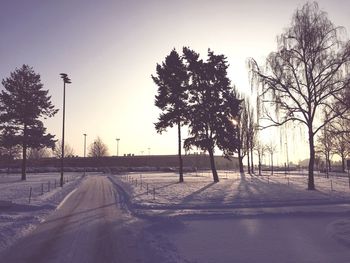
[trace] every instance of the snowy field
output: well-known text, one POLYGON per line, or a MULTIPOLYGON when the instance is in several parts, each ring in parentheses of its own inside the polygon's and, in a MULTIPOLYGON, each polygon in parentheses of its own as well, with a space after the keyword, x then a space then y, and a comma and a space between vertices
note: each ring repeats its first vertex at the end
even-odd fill
POLYGON ((111 180, 118 180, 130 197, 131 206, 135 209, 151 210, 172 209, 203 209, 240 208, 263 207, 277 207, 311 205, 337 204, 350 203, 350 191, 348 177, 334 177, 326 178, 322 176, 315 176, 316 191, 307 191, 307 176, 296 174, 292 175, 276 174, 272 176, 265 175, 263 176, 241 176, 237 173, 221 171, 219 172, 220 182, 214 184, 210 172, 192 173, 188 173, 184 175, 185 183, 178 183, 178 175, 173 173, 146 173, 142 174, 136 173, 120 176, 119 175, 111 176, 111 180))
POLYGON ((63 188, 59 187, 59 183, 60 173, 33 174, 27 173, 27 181, 21 181, 21 174, 0 174, 0 251, 14 242, 14 241, 23 236, 35 227, 39 223, 43 221, 45 217, 57 207, 60 203, 71 191, 77 187, 82 179, 82 173, 65 173, 65 183, 63 188))

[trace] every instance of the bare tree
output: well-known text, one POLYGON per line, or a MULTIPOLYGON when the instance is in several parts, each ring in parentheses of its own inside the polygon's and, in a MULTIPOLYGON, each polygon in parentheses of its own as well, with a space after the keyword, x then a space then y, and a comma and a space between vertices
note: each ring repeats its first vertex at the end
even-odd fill
POLYGON ((320 166, 322 159, 320 155, 316 153, 315 156, 315 164, 317 168, 317 169, 320 173, 320 166))
MULTIPOLYGON (((59 159, 61 158, 62 154, 62 144, 61 140, 58 140, 55 145, 55 147, 52 151, 53 156, 59 159)), ((74 149, 67 143, 65 143, 64 148, 64 157, 73 157, 74 155, 74 149)))
POLYGON ((89 149, 89 154, 87 154, 91 157, 100 157, 107 156, 108 154, 108 148, 106 144, 104 144, 100 137, 97 137, 94 141, 90 146, 89 149))
POLYGON ((316 153, 318 153, 323 154, 325 158, 326 173, 327 179, 329 176, 329 172, 331 169, 331 155, 334 148, 334 142, 330 132, 327 128, 327 126, 324 126, 320 134, 317 139, 317 143, 315 149, 316 153))
POLYGON ((333 141, 333 152, 340 157, 341 157, 342 166, 342 170, 344 173, 346 168, 345 165, 345 161, 350 152, 350 122, 348 118, 339 118, 337 119, 331 123, 329 130, 330 130, 330 135, 333 141))
MULTIPOLYGON (((248 155, 247 141, 248 131, 248 114, 246 100, 242 94, 239 94, 238 90, 236 88, 235 93, 237 93, 237 97, 243 101, 242 103, 242 107, 239 115, 237 118, 236 123, 237 127, 238 147, 237 147, 239 166, 240 174, 244 176, 244 173, 243 158, 248 155)), ((250 162, 248 166, 249 171, 250 173, 250 162)))
POLYGON ((270 167, 271 171, 272 176, 274 171, 273 159, 273 155, 276 150, 276 146, 271 142, 270 144, 265 146, 266 147, 266 151, 270 154, 270 158, 271 168, 270 167))
POLYGON ((247 162, 248 174, 254 173, 253 152, 253 151, 255 144, 256 124, 254 120, 254 112, 249 100, 247 98, 244 102, 242 115, 244 118, 246 132, 245 133, 245 145, 244 145, 247 156, 247 162))
POLYGON ((266 147, 261 141, 257 141, 254 148, 257 154, 258 158, 258 173, 260 177, 262 173, 262 160, 264 156, 266 151, 266 147))
POLYGON ((265 104, 269 103, 275 106, 276 116, 268 111, 264 112, 265 116, 270 122, 269 126, 279 126, 291 121, 296 121, 302 123, 307 127, 308 133, 310 156, 308 178, 308 190, 315 189, 313 172, 315 159, 314 136, 328 123, 345 112, 350 106, 343 104, 342 95, 350 85, 350 76, 349 72, 350 60, 350 42, 344 36, 342 28, 334 26, 332 22, 328 19, 327 14, 319 9, 318 4, 315 2, 306 4, 294 14, 291 27, 287 28, 278 39, 278 50, 270 54, 267 60, 265 69, 260 68, 254 59, 249 62, 255 80, 260 83, 259 94, 265 104), (328 118, 321 123, 320 119, 326 110, 328 118))
POLYGON ((46 148, 38 148, 40 149, 34 148, 30 148, 28 152, 28 159, 36 159, 46 158, 50 157, 50 153, 48 149, 46 148))

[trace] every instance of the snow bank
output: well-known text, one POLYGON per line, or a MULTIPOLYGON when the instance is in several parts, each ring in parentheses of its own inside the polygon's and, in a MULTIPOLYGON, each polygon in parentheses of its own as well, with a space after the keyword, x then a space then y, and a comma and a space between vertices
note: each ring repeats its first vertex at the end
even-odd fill
POLYGON ((11 206, 0 206, 0 251, 10 245, 18 239, 31 231, 38 223, 42 222, 47 215, 59 205, 66 195, 76 188, 82 179, 81 173, 65 173, 65 183, 63 188, 59 187, 59 183, 60 173, 48 173, 46 174, 27 174, 27 181, 22 181, 19 174, 0 175, 0 200, 3 202, 10 202, 11 206))

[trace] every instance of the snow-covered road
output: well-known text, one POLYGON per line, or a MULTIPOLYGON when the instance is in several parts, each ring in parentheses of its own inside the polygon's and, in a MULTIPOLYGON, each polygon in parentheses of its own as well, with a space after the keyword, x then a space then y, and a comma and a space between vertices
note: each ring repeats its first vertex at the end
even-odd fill
POLYGON ((18 263, 23 262, 34 262, 38 263, 43 262, 82 262, 86 263, 91 262, 157 262, 156 255, 150 251, 142 231, 142 223, 130 215, 126 210, 122 209, 123 206, 112 184, 106 176, 96 175, 88 178, 82 182, 81 186, 65 199, 63 204, 56 210, 41 224, 29 235, 19 241, 0 255, 1 261, 9 263, 14 262, 18 263), (146 259, 144 255, 149 255, 146 259))
POLYGON ((197 263, 230 263, 234 262, 243 263, 250 263, 254 262, 265 263, 332 263, 346 263, 350 262, 349 240, 343 239, 341 235, 349 231, 349 220, 336 216, 319 216, 314 215, 304 216, 291 216, 285 215, 275 216, 260 216, 243 218, 211 219, 197 219, 184 221, 184 226, 180 231, 164 234, 166 238, 171 238, 180 254, 190 262, 197 263), (346 229, 343 224, 347 225, 346 229))

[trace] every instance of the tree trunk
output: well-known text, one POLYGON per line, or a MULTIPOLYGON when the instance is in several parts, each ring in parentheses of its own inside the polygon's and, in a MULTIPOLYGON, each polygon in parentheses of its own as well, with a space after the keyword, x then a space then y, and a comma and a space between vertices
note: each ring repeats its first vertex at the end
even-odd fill
POLYGON ((313 175, 314 167, 315 157, 314 140, 314 136, 311 128, 309 126, 309 143, 310 157, 308 173, 308 190, 315 190, 314 179, 314 173, 313 175))
POLYGON ((254 170, 253 155, 253 147, 250 148, 251 154, 251 173, 254 174, 254 170))
POLYGON ((273 175, 274 170, 273 159, 273 153, 271 153, 271 174, 273 175))
POLYGON ((22 156, 22 171, 21 180, 26 180, 26 167, 27 151, 27 144, 26 140, 27 132, 27 127, 28 126, 24 125, 23 135, 23 139, 22 156))
POLYGON ((325 150, 325 164, 326 174, 326 178, 329 178, 329 174, 328 159, 327 153, 325 150))
POLYGON ((247 162, 248 174, 251 174, 250 164, 250 160, 249 145, 249 140, 247 137, 247 162))
POLYGON ((179 121, 178 124, 178 149, 179 165, 179 181, 180 183, 184 181, 183 176, 183 162, 181 152, 181 126, 179 121))
POLYGON ((345 169, 345 157, 343 152, 341 153, 342 165, 342 172, 345 173, 346 172, 345 169))
POLYGON ((244 174, 243 159, 242 155, 241 157, 241 152, 239 149, 238 153, 239 167, 240 174, 244 174))
POLYGON ((210 160, 211 168, 213 176, 214 183, 215 182, 219 182, 219 179, 215 165, 214 155, 213 153, 213 149, 211 148, 208 149, 210 160))
POLYGON ((242 149, 241 145, 242 146, 241 140, 240 139, 239 143, 237 151, 238 151, 238 155, 239 167, 240 174, 243 174, 244 173, 243 162, 243 158, 241 153, 242 149))
POLYGON ((330 157, 330 153, 328 153, 328 166, 330 172, 332 170, 330 157))

